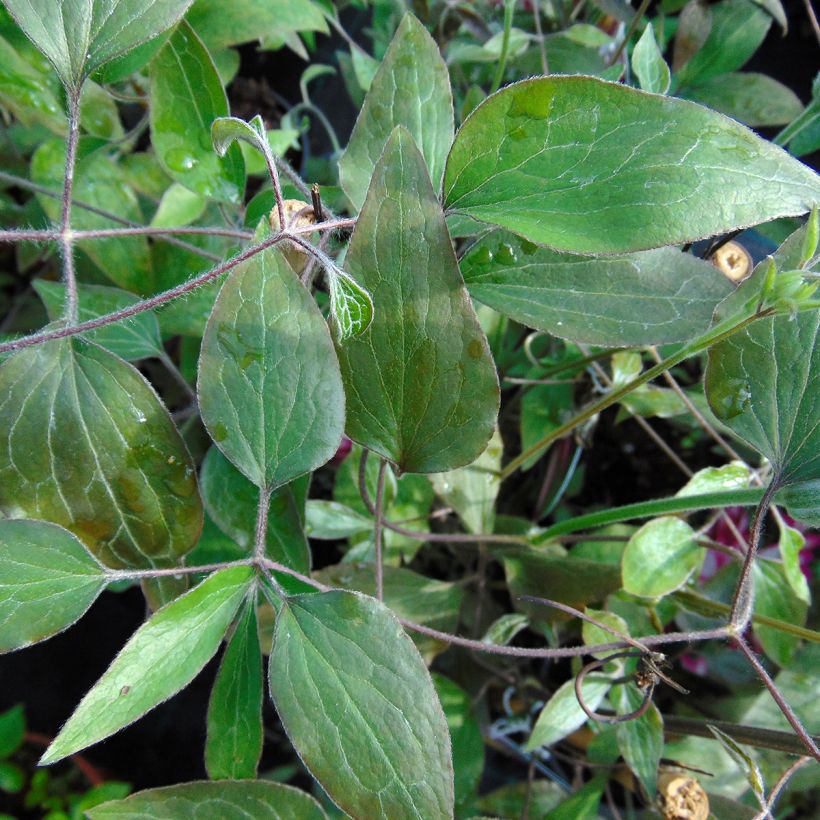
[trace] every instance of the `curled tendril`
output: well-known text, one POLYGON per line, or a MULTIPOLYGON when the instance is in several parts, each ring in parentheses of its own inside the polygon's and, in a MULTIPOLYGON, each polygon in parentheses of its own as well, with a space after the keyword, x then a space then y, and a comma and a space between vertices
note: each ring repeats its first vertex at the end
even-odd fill
POLYGON ((628 650, 620 652, 592 661, 583 667, 575 679, 575 693, 580 707, 589 718, 600 722, 612 724, 622 723, 640 718, 649 708, 655 688, 661 680, 685 695, 688 691, 672 680, 661 671, 660 667, 669 664, 663 653, 628 650), (587 675, 611 662, 623 658, 639 658, 639 665, 634 675, 612 681, 613 684, 622 684, 632 680, 645 695, 641 703, 634 711, 624 715, 609 715, 596 712, 588 707, 583 696, 583 684, 587 675))

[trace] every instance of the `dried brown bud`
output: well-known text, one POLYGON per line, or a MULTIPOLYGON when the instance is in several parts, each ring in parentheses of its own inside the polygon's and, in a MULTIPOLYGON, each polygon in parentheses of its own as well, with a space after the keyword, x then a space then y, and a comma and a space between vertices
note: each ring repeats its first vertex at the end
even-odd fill
MULTIPOLYGON (((316 223, 316 219, 311 205, 301 200, 293 199, 288 199, 283 201, 284 214, 287 228, 300 228, 307 227, 316 223)), ((299 274, 303 271, 310 255, 304 250, 290 241, 284 241, 279 246, 294 271, 299 274)), ((280 230, 278 208, 274 206, 269 215, 269 222, 272 230, 276 232, 280 230)))
POLYGON ((747 277, 752 269, 752 259, 748 251, 741 245, 734 241, 728 241, 711 255, 709 261, 733 282, 738 283, 747 277))
POLYGON ((658 777, 658 803, 664 820, 707 820, 710 812, 708 796, 703 788, 697 780, 681 772, 671 771, 661 771, 658 777))

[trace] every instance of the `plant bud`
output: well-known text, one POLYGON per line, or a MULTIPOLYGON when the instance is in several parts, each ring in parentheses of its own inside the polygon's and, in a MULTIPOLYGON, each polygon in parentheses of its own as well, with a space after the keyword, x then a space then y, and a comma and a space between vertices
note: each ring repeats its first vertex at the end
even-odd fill
MULTIPOLYGON (((303 228, 316 223, 315 215, 311 204, 297 199, 285 199, 283 203, 284 214, 287 228, 303 228)), ((286 240, 278 245, 296 274, 301 274, 307 264, 310 254, 294 243, 286 240)), ((268 216, 271 229, 277 233, 280 229, 278 209, 275 205, 268 216)), ((306 233, 305 237, 310 238, 306 233)))

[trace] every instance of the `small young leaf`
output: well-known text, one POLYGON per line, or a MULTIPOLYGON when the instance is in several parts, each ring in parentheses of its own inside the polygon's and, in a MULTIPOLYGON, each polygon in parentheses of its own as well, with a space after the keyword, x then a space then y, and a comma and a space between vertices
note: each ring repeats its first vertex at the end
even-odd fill
MULTIPOLYGON (((158 323, 154 311, 144 311, 134 316, 83 334, 83 337, 95 342, 112 353, 128 361, 157 356, 164 352, 158 323)), ((94 285, 78 284, 79 308, 78 317, 81 323, 133 305, 141 301, 134 294, 116 288, 94 285)), ((43 301, 49 317, 53 321, 62 317, 65 303, 65 285, 60 282, 51 282, 41 279, 34 279, 31 285, 43 301)))
MULTIPOLYGON (((531 734, 524 747, 528 751, 550 746, 567 736, 586 723, 589 718, 579 704, 576 694, 574 679, 563 683, 551 697, 539 714, 531 734)), ((593 673, 586 676, 582 685, 582 694, 585 703, 591 711, 595 711, 603 700, 610 688, 610 679, 606 676, 593 673)))
MULTIPOLYGON (((591 646, 621 640, 615 634, 585 620, 582 624, 582 638, 584 644, 591 646)), ((588 616, 613 629, 621 635, 630 635, 628 623, 620 616, 612 612, 601 610, 596 610, 588 607, 584 613, 588 616)), ((612 653, 604 651, 597 653, 592 653, 594 657, 601 658, 612 653)))
POLYGON ((707 552, 696 544, 694 531, 685 521, 674 517, 662 517, 651 521, 644 525, 629 539, 622 558, 623 588, 631 594, 646 598, 659 598, 681 587, 700 566, 707 552))
POLYGON ((143 820, 147 818, 173 818, 177 820, 200 820, 205 817, 223 820, 246 820, 263 817, 267 820, 327 820, 327 815, 313 797, 293 787, 268 781, 219 782, 201 781, 138 792, 123 800, 112 801, 86 811, 89 820, 143 820))
POLYGON ((448 727, 426 667, 394 615, 382 603, 356 593, 335 592, 295 596, 286 602, 278 615, 269 667, 271 692, 283 724, 300 757, 328 794, 345 811, 356 817, 453 817, 453 773, 448 727))
POLYGON ((335 453, 343 436, 344 398, 339 368, 325 320, 315 302, 276 248, 262 252, 235 269, 222 288, 204 334, 200 358, 198 391, 203 422, 217 445, 243 474, 258 486, 272 490, 326 463, 335 453))
POLYGON ((811 603, 811 596, 807 580, 801 569, 800 562, 800 553, 806 542, 803 534, 798 530, 790 526, 778 518, 778 524, 780 532, 779 546, 782 560, 783 572, 794 594, 801 600, 807 604, 811 603))
POLYGON ((67 628, 85 613, 105 586, 105 571, 74 535, 61 527, 42 521, 9 519, 0 521, 0 591, 0 652, 8 652, 45 639, 67 628))
POLYGON ((507 232, 495 231, 473 244, 461 262, 461 270, 471 295, 496 310, 530 327, 572 340, 604 346, 645 345, 690 339, 708 329, 716 305, 733 290, 727 278, 717 275, 712 265, 672 247, 617 257, 588 257, 556 252, 533 244, 507 232))
POLYGON ((260 115, 256 115, 248 122, 236 117, 227 116, 214 119, 211 126, 211 137, 214 149, 220 157, 224 156, 234 141, 242 141, 252 146, 262 153, 266 152, 266 130, 260 115))
MULTIPOLYGON (((209 515, 220 529, 249 553, 253 547, 259 498, 259 489, 249 481, 224 457, 219 449, 214 446, 206 453, 199 476, 204 505, 209 515)), ((274 492, 269 502, 268 525, 266 543, 266 556, 300 572, 306 573, 310 571, 310 551, 307 543, 294 493, 290 486, 284 486, 274 492)))
POLYGON ((151 221, 151 227, 178 227, 188 225, 198 219, 203 213, 207 205, 207 201, 204 197, 175 182, 164 192, 157 209, 151 221))
POLYGON ((398 465, 403 472, 439 472, 459 467, 474 460, 485 448, 495 425, 498 403, 497 377, 486 341, 460 277, 441 207, 434 193, 423 159, 408 131, 396 127, 378 163, 345 260, 346 269, 371 293, 376 308, 372 324, 364 334, 336 345, 348 399, 347 435, 398 465))
POLYGON ((735 462, 721 467, 707 467, 696 472, 676 494, 677 497, 682 497, 743 488, 748 486, 751 475, 751 469, 746 465, 735 462))
MULTIPOLYGON (((663 720, 656 706, 652 703, 644 714, 637 718, 617 724, 616 733, 620 751, 624 759, 651 798, 655 797, 658 767, 664 748, 663 720)), ((619 714, 626 714, 636 709, 641 703, 644 696, 633 683, 615 688, 614 695, 616 710, 619 714)))
POLYGON ((373 531, 374 520, 338 502, 323 500, 313 499, 308 501, 306 506, 307 520, 306 533, 310 538, 333 540, 346 538, 360 533, 373 531))
POLYGON ((216 69, 206 47, 187 23, 182 23, 151 63, 151 135, 157 157, 171 177, 195 193, 219 201, 237 203, 241 200, 245 184, 244 163, 239 146, 231 146, 221 158, 211 148, 211 124, 216 118, 228 116, 228 102, 216 69))
POLYGON ((0 760, 4 760, 16 751, 24 741, 26 726, 23 704, 19 704, 0 714, 0 760))
POLYGON ((262 658, 257 629, 257 620, 253 601, 247 601, 223 657, 210 697, 207 720, 207 737, 205 747, 205 765, 211 779, 255 779, 263 742, 262 708, 263 696, 263 681, 262 658))
POLYGON ((748 753, 730 736, 718 728, 710 725, 708 728, 720 744, 740 767, 753 791, 760 800, 765 800, 765 783, 760 768, 752 756, 748 753))
POLYGON ((217 572, 186 594, 159 610, 135 632, 100 679, 84 698, 40 760, 40 765, 51 764, 113 734, 136 720, 186 686, 216 652, 224 634, 252 583, 253 572, 250 567, 239 566, 217 572))
POLYGON ((173 564, 194 546, 202 526, 202 507, 190 456, 167 411, 148 382, 136 369, 94 344, 75 338, 55 340, 19 351, 0 365, 0 509, 5 515, 49 519, 74 533, 103 563, 113 567, 146 567, 173 564))
MULTIPOLYGON (((807 602, 796 595, 787 578, 783 564, 774 561, 761 559, 753 565, 753 579, 755 593, 753 613, 800 626, 805 625, 808 607, 807 602)), ((780 666, 785 668, 789 666, 800 643, 798 637, 761 623, 755 623, 753 627, 754 632, 767 656, 780 666)))
POLYGON ((813 171, 730 119, 683 100, 658 96, 588 77, 551 76, 520 81, 501 90, 479 105, 459 130, 447 161, 444 185, 445 207, 515 232, 532 241, 575 253, 620 253, 686 242, 782 216, 804 214, 820 199, 820 180, 813 171))
POLYGON ((350 337, 359 336, 369 328, 373 318, 373 304, 369 293, 355 282, 352 278, 337 272, 327 272, 331 302, 331 310, 341 345, 350 337))
POLYGON ((495 503, 501 483, 497 475, 500 470, 503 451, 503 443, 497 429, 483 453, 472 463, 456 470, 434 474, 429 478, 440 499, 455 510, 469 532, 476 533, 489 533, 493 532, 495 513, 495 503))
POLYGON ((84 79, 99 67, 145 42, 174 25, 184 14, 193 0, 78 0, 3 0, 6 7, 26 34, 53 64, 61 80, 70 92, 78 91, 84 79))
POLYGON ((666 94, 670 88, 671 77, 669 68, 664 60, 655 38, 653 26, 650 22, 646 27, 641 37, 636 44, 631 57, 632 67, 639 80, 641 88, 645 91, 661 94, 666 94))
POLYGON ((408 13, 404 17, 372 82, 358 117, 345 152, 339 162, 340 183, 356 209, 362 208, 374 168, 395 126, 401 125, 408 129, 420 149, 429 170, 435 192, 439 191, 446 156, 453 139, 454 121, 453 104, 448 71, 435 42, 423 26, 412 14, 408 13))
POLYGON ((792 317, 784 315, 760 319, 710 349, 705 378, 706 394, 713 413, 736 434, 771 462, 780 485, 820 479, 820 311, 803 311, 792 317))

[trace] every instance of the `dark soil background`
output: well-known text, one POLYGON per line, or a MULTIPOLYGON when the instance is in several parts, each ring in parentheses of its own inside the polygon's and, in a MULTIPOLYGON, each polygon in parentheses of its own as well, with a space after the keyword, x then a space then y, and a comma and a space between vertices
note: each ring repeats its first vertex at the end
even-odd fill
MULTIPOLYGON (((29 730, 53 737, 84 695, 107 668, 111 660, 145 618, 145 602, 136 587, 124 593, 104 593, 78 624, 50 641, 0 658, 0 711, 24 702, 29 730)), ((187 689, 133 725, 83 753, 107 778, 129 781, 136 790, 206 777, 203 761, 206 710, 211 686, 218 662, 215 658, 187 689)), ((591 462, 586 464, 584 496, 598 504, 617 504, 662 495, 680 487, 680 475, 637 427, 629 422, 616 426, 608 416, 597 428, 591 462)), ((294 104, 299 98, 298 81, 305 64, 288 51, 259 52, 252 46, 243 47, 240 74, 229 90, 234 113, 251 115, 259 111, 274 126, 283 110, 282 99, 294 104)), ((767 40, 745 69, 767 73, 794 89, 805 103, 810 97, 811 82, 819 67, 818 48, 800 0, 785 3, 791 26, 785 38, 774 24, 767 40)), ((331 118, 344 144, 357 114, 339 76, 318 79, 311 87, 313 100, 331 118)), ((266 726, 271 729, 262 769, 293 761, 288 746, 281 741, 272 707, 267 703, 266 726)), ((346 47, 339 37, 320 37, 315 62, 334 63, 334 51, 346 47)), ((368 22, 365 14, 356 12, 344 21, 355 40, 367 44, 361 32, 368 22)), ((504 489, 510 503, 524 495, 531 500, 533 476, 504 489)), ((0 793, 0 810, 19 818, 40 816, 36 813, 27 813, 11 798, 0 793)), ((315 157, 330 151, 320 128, 313 128, 309 150, 315 157)), ((693 468, 713 463, 707 444, 689 460, 693 468)), ((674 447, 680 432, 662 422, 652 423, 674 447)), ((339 560, 325 547, 320 553, 323 564, 339 560)), ((804 159, 817 166, 817 155, 804 159)))

